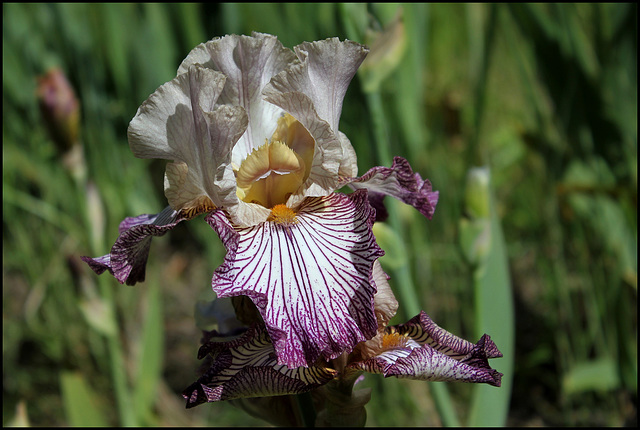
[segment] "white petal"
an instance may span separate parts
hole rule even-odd
[[[141,105],[128,130],[130,146],[135,155],[142,158],[158,158],[176,161],[176,165],[168,167],[168,197],[172,205],[189,202],[188,198],[197,194],[206,195],[217,206],[229,205],[235,198],[235,186],[230,165],[232,148],[247,127],[247,118],[242,108],[227,106],[214,106],[225,82],[224,76],[217,72],[197,66],[192,66],[185,72],[159,88]],[[177,211],[183,207],[173,206]]]
[[[226,78],[223,74],[199,67],[195,67],[161,86],[140,106],[128,129],[129,144],[134,154],[141,158],[155,158],[188,162],[193,156],[193,145],[197,140],[197,135],[203,130],[197,130],[192,113],[194,109],[192,96],[196,96],[203,104],[200,109],[213,110],[213,105],[223,89]],[[192,80],[197,84],[197,88],[192,88]]]
[[[332,359],[374,335],[377,327],[372,298],[377,290],[371,282],[372,264],[383,252],[376,244],[371,229],[373,213],[366,200],[366,193],[357,192],[350,195],[332,194],[326,198],[308,198],[297,212],[297,223],[290,225],[267,222],[250,228],[234,229],[222,211],[213,212],[207,219],[220,236],[228,251],[225,263],[214,273],[213,288],[219,297],[245,295],[251,298],[261,313],[277,351],[279,363],[292,367],[308,366],[320,357]]]
[[[374,263],[372,274],[373,281],[377,288],[377,292],[374,298],[374,304],[376,316],[378,320],[378,329],[383,330],[391,319],[395,316],[399,305],[388,282],[389,277],[383,270],[378,260],[377,259]]]
[[[349,141],[338,129],[343,99],[350,82],[367,53],[367,49],[362,45],[349,41],[341,42],[336,38],[310,43],[304,43],[294,48],[300,61],[274,77],[264,91],[265,99],[285,110],[303,124],[316,141],[316,148],[310,175],[304,186],[303,196],[322,196],[333,192],[337,187],[339,176],[354,176],[357,172],[355,153]]]
[[[238,165],[253,149],[265,144],[265,139],[270,137],[275,129],[278,119],[283,110],[263,100],[262,91],[271,78],[290,64],[296,58],[292,51],[282,46],[275,36],[253,32],[252,37],[234,35],[213,39],[194,48],[180,66],[178,73],[182,73],[195,64],[200,64],[210,69],[222,72],[228,79],[218,102],[243,107],[249,116],[249,128],[236,145],[233,154],[233,162]]]
[[[330,127],[337,132],[342,108],[343,99],[350,83],[358,68],[368,53],[368,49],[363,45],[350,41],[342,42],[335,38],[312,42],[305,42],[295,47],[294,51],[300,60],[307,67],[298,69],[295,75],[280,75],[278,79],[287,78],[286,86],[292,91],[302,92],[310,98],[319,116],[329,123]]]

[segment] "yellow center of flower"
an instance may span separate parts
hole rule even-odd
[[[296,217],[296,213],[290,208],[283,204],[278,204],[272,208],[270,216],[267,220],[270,221],[287,226],[297,223]]]
[[[382,349],[383,351],[404,346],[406,344],[407,336],[396,333],[388,333],[383,336],[382,343]]]
[[[278,125],[272,137],[261,146],[253,150],[241,164],[236,172],[237,192],[238,197],[246,202],[259,204],[274,211],[271,217],[278,218],[287,211],[275,207],[279,205],[283,206],[291,195],[297,192],[308,177],[313,157],[315,141],[305,128],[288,113],[278,120]]]

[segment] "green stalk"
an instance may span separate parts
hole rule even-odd
[[[316,413],[311,396],[310,392],[301,394],[297,395],[296,394],[295,398],[302,426],[309,428],[315,427],[316,417]]]
[[[131,398],[127,384],[125,372],[125,365],[121,345],[117,335],[108,336],[108,344],[111,366],[111,370],[119,416],[121,425],[127,427],[132,427],[137,425],[134,409],[131,403]]]
[[[388,146],[389,139],[388,126],[381,95],[377,90],[366,94],[367,102],[371,115],[371,120],[374,130],[374,139],[378,159],[382,165],[391,165],[392,157]],[[402,302],[404,311],[407,317],[416,315],[421,311],[420,302],[411,274],[407,258],[404,259],[407,263],[393,271],[395,282],[399,289],[400,301]],[[439,383],[429,384],[435,404],[444,426],[459,426],[460,424],[456,414],[446,385]],[[404,226],[400,219],[399,214],[395,205],[388,205],[389,218],[388,222],[391,227],[402,238],[406,237]]]
[[[116,328],[112,333],[102,333],[106,338],[112,377],[119,417],[120,426],[137,426],[137,421],[132,404],[125,371],[125,362],[121,344],[118,336],[119,332],[117,319],[114,314],[116,305],[113,295],[112,284],[108,282],[108,278],[98,277],[99,286],[102,300],[110,311],[106,317],[112,320],[109,324]],[[97,221],[92,218],[98,216],[95,211],[102,208],[91,207],[91,201],[87,193],[88,179],[86,175],[86,169],[80,169],[80,174],[74,176],[78,193],[83,196],[87,204],[84,208],[84,216],[86,229],[91,233],[90,249],[93,255],[99,255],[104,245],[104,230],[98,225],[94,225]],[[85,163],[84,157],[82,157],[81,164]]]

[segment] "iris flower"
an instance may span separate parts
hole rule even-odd
[[[201,360],[208,356],[212,364],[197,381],[182,392],[189,408],[207,402],[304,393],[338,379],[354,381],[363,371],[395,377],[426,381],[438,381],[484,383],[500,387],[502,375],[488,365],[488,359],[503,356],[486,333],[476,344],[461,339],[441,328],[423,311],[406,323],[394,326],[386,325],[396,312],[398,306],[378,261],[374,266],[374,276],[378,290],[374,297],[376,318],[378,322],[377,334],[371,339],[357,344],[353,351],[331,361],[319,360],[310,367],[291,368],[278,364],[274,347],[260,322],[255,322],[243,333],[232,339],[215,331],[206,332],[198,356]]]
[[[271,35],[255,33],[250,36],[231,35],[211,40],[194,48],[179,67],[175,78],[160,87],[140,106],[128,129],[129,146],[136,157],[168,160],[163,183],[169,206],[158,214],[126,218],[120,225],[118,237],[109,254],[96,258],[82,257],[98,275],[107,270],[121,283],[132,285],[144,280],[151,238],[165,234],[181,222],[206,213],[205,220],[216,232],[227,250],[224,262],[214,273],[211,286],[219,298],[245,296],[252,300],[264,321],[264,331],[247,332],[246,341],[266,350],[266,337],[273,347],[276,365],[292,369],[313,367],[318,360],[329,361],[353,350],[356,345],[377,336],[374,296],[379,287],[372,273],[374,264],[383,253],[371,232],[376,213],[369,202],[388,194],[416,208],[430,219],[438,199],[429,181],[414,173],[406,160],[396,156],[391,167],[375,167],[358,178],[356,156],[348,138],[338,128],[343,100],[349,84],[368,51],[363,45],[335,38],[300,44],[290,51]],[[347,194],[336,191],[347,185],[354,191]]]

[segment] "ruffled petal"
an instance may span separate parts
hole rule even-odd
[[[274,78],[271,84],[274,89],[282,93],[294,91],[305,94],[311,101],[319,117],[328,122],[331,129],[337,132],[342,109],[343,100],[349,85],[368,52],[368,47],[352,41],[340,41],[337,37],[313,42],[305,42],[293,48],[300,62],[300,66],[295,66]]]
[[[351,188],[358,189],[366,188],[371,192],[372,196],[376,196],[376,193],[391,196],[407,204],[412,206],[429,219],[433,216],[439,195],[439,191],[432,191],[432,185],[428,179],[423,180],[418,173],[414,173],[407,160],[401,157],[394,157],[393,163],[390,168],[384,167],[375,167],[371,169],[361,177],[346,179],[341,182],[340,186],[349,185]]]
[[[358,171],[357,160],[357,156],[355,150],[350,142],[347,136],[342,132],[338,132],[339,137],[341,142],[341,146],[343,151],[341,160],[338,172],[339,178],[350,177],[355,177]]]
[[[357,344],[375,335],[377,327],[373,298],[377,288],[372,283],[373,262],[384,253],[378,246],[372,233],[373,213],[364,191],[347,195],[335,194],[322,198],[307,198],[298,209],[294,221],[287,223],[269,221],[250,228],[238,228],[230,223],[223,211],[214,211],[206,219],[218,233],[228,251],[224,264],[216,270],[212,283],[214,291],[221,297],[245,295],[250,297],[262,315],[278,355],[278,363],[291,367],[308,366],[320,357],[330,360],[351,349]]]
[[[262,326],[254,325],[237,339],[228,341],[207,340],[199,350],[198,357],[201,359],[208,355],[212,358],[212,365],[197,381],[184,390],[183,396],[187,401],[187,409],[202,403],[252,397],[275,396],[304,393],[331,381],[338,373],[334,370],[317,366],[293,368],[278,364],[273,346],[266,331]]]
[[[500,386],[502,374],[491,368],[487,359],[503,356],[486,333],[476,344],[474,344],[458,337],[437,326],[426,314],[422,312],[407,323],[387,328],[386,333],[382,334],[380,339],[376,339],[377,355],[352,364],[348,367],[375,373],[380,373],[387,377],[391,376],[430,381],[454,381],[478,383],[487,383],[494,386]]]
[[[292,115],[306,128],[317,142],[310,174],[303,187],[302,196],[322,196],[333,192],[337,187],[340,175],[355,175],[357,171],[355,153],[348,139],[338,129],[344,96],[349,84],[368,51],[365,46],[349,41],[341,42],[336,38],[301,44],[294,48],[299,61],[274,77],[263,92],[266,100],[280,107]]]
[[[136,157],[165,159],[174,161],[173,168],[167,170],[167,195],[173,208],[179,210],[191,203],[186,196],[206,196],[217,206],[222,206],[235,199],[235,185],[231,164],[231,153],[234,145],[247,128],[247,116],[242,108],[230,106],[215,106],[226,80],[223,74],[198,66],[191,66],[188,70],[156,90],[139,108],[128,129],[128,136],[131,149]],[[176,188],[179,183],[184,189]]]
[[[84,256],[80,257],[99,275],[107,270],[121,283],[132,285],[145,280],[145,270],[152,237],[157,236],[162,236],[186,218],[169,207],[155,215],[141,215],[137,217],[129,217],[122,221],[119,227],[120,235],[113,246],[110,253],[104,256],[93,258]]]
[[[233,151],[233,162],[238,165],[255,149],[262,145],[273,133],[276,127],[278,118],[282,113],[282,109],[262,99],[262,90],[272,77],[286,68],[296,58],[292,51],[282,46],[275,36],[254,32],[252,36],[232,35],[214,39],[199,45],[190,52],[178,69],[178,73],[185,73],[192,65],[199,64],[209,69],[221,72],[228,78],[218,103],[242,107],[248,114],[249,126],[246,132],[238,142]]]
[[[282,88],[282,93],[268,87],[265,91],[265,99],[281,107],[288,112],[303,125],[315,141],[314,153],[309,175],[301,190],[289,200],[288,204],[292,205],[300,203],[307,196],[325,196],[336,190],[339,179],[339,171],[343,155],[342,142],[337,134],[331,128],[328,123],[317,115],[312,100],[301,92],[290,91],[286,88]],[[299,67],[294,65],[292,69]]]

